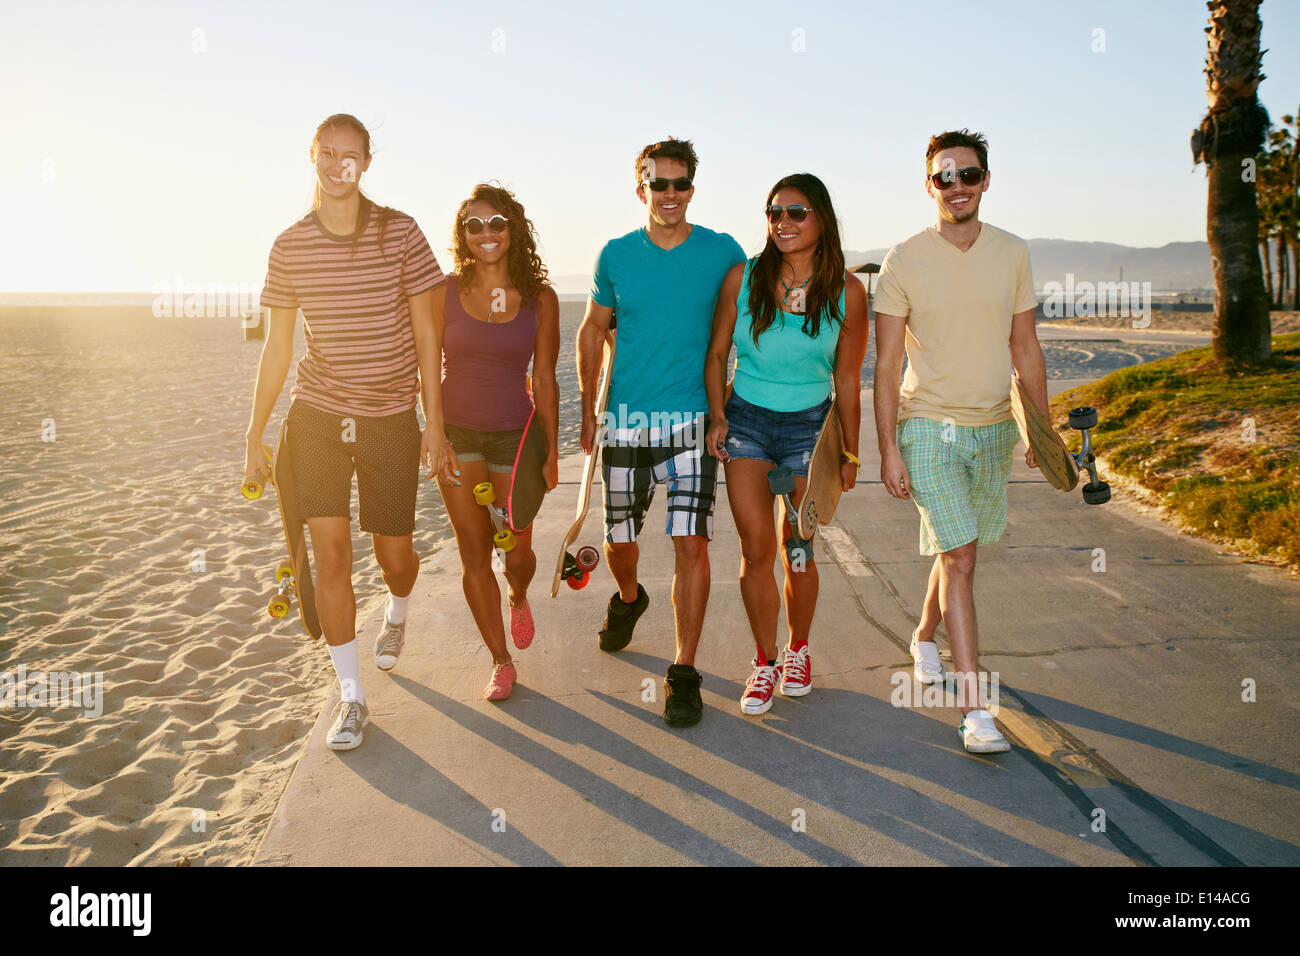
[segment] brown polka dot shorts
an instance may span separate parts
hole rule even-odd
[[[290,405],[288,442],[295,466],[300,511],[304,518],[334,516],[351,518],[350,510],[353,472],[357,479],[361,530],[366,533],[399,536],[412,534],[419,476],[419,456],[421,433],[415,410],[379,417],[327,413],[299,400]]]

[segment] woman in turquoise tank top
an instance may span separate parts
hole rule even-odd
[[[778,546],[773,519],[774,497],[766,476],[775,466],[788,466],[795,476],[795,505],[803,498],[811,453],[823,422],[834,401],[846,447],[840,475],[845,491],[855,486],[860,412],[860,371],[868,339],[867,295],[858,278],[845,272],[837,221],[828,192],[819,178],[803,172],[783,178],[770,191],[765,209],[769,225],[766,244],[759,256],[730,270],[719,292],[705,372],[709,403],[708,452],[724,462],[729,501],[742,549],[740,588],[756,646],[754,668],[741,701],[742,713],[759,715],[769,710],[777,683],[785,696],[804,696],[812,688],[808,640],[820,582],[811,556],[802,566],[792,566],[785,548],[781,548],[789,642],[778,658],[776,633],[781,601],[772,569]],[[733,343],[738,353],[734,381],[726,386],[727,363]],[[783,514],[780,524],[783,544],[792,532]]]

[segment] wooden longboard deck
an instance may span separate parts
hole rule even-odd
[[[566,534],[558,553],[551,593],[552,598],[557,596],[565,565],[566,554],[576,541],[581,533],[589,509],[594,475],[601,452],[599,441],[603,416],[607,409],[617,333],[612,330],[606,333],[601,377],[595,404],[596,432],[592,449],[585,459],[573,523]]]
[[[294,597],[303,625],[313,638],[320,638],[323,632],[317,616],[314,595],[314,589],[305,524],[298,511],[297,492],[293,462],[288,445],[288,424],[287,419],[281,427],[271,467],[272,477],[288,551],[288,559],[293,568],[295,591]]]
[[[546,484],[543,470],[548,450],[548,444],[543,424],[534,407],[525,426],[516,454],[507,501],[507,512],[509,525],[514,532],[521,532],[532,523],[546,495]]]
[[[837,403],[833,400],[819,433],[809,464],[809,471],[804,496],[800,503],[798,515],[799,535],[805,539],[811,539],[818,525],[826,525],[831,521],[843,491],[841,475],[841,455],[844,449],[842,432],[838,416]]]
[[[1063,491],[1072,491],[1078,483],[1078,472],[1077,467],[1064,442],[1038,406],[1024,388],[1018,376],[1013,376],[1013,383],[1010,395],[1012,411],[1020,432],[1021,437],[1027,446],[1033,449],[1038,468],[1053,486]]]

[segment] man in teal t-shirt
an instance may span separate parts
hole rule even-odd
[[[636,159],[637,196],[648,208],[647,226],[608,242],[598,256],[585,318],[578,336],[578,367],[582,391],[582,446],[590,454],[596,439],[595,396],[603,343],[615,312],[617,340],[602,452],[606,560],[619,589],[611,598],[599,641],[602,651],[621,651],[631,640],[635,623],[650,601],[637,576],[638,536],[658,483],[668,487],[667,533],[672,537],[676,558],[672,592],[676,634],[676,657],[665,678],[665,720],[672,726],[691,726],[701,719],[700,676],[693,666],[709,592],[708,542],[711,537],[717,460],[704,452],[707,405],[703,371],[718,288],[729,269],[747,258],[734,238],[685,221],[698,159],[691,142],[670,139],[644,147]]]

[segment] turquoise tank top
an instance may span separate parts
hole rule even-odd
[[[746,263],[742,285],[737,300],[737,319],[732,340],[737,350],[737,362],[733,383],[735,392],[748,403],[779,412],[792,412],[812,408],[823,402],[831,393],[834,359],[839,337],[839,326],[824,317],[817,337],[813,338],[803,331],[804,315],[784,311],[760,337],[756,347],[752,334],[753,318],[748,307],[751,272],[756,260],[751,259]],[[845,315],[845,297],[842,289],[838,303],[841,317]]]

